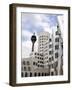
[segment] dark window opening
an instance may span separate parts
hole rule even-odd
[[[59,52],[55,53],[55,58],[58,58],[58,53]]]
[[[37,76],[37,73],[35,71],[34,76]]]
[[[28,75],[27,71],[25,74],[25,77],[29,76]]]
[[[48,46],[50,47],[48,48],[52,48],[52,44]]]
[[[24,71],[26,71],[26,67],[24,67]]]
[[[49,43],[50,42],[53,40],[49,39]]]
[[[55,38],[55,42],[59,42],[59,38]]]
[[[45,77],[47,75],[45,72]]]
[[[54,74],[52,71],[51,73],[52,77]]]
[[[38,76],[40,76],[40,73],[38,73]]]
[[[52,58],[50,56],[49,61],[50,63]]]
[[[25,65],[25,61],[23,61],[23,65]]]
[[[29,61],[27,61],[27,65],[30,65]]]
[[[52,54],[53,52],[54,51],[49,51],[49,54]]]
[[[59,49],[59,45],[55,45],[55,49],[58,50]]]
[[[60,32],[56,31],[56,35],[59,35],[59,33]]]
[[[30,71],[30,77],[32,77],[32,73]]]
[[[23,72],[21,73],[21,77],[24,77]]]
[[[35,65],[35,62],[33,62],[33,65]]]

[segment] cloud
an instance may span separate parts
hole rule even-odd
[[[26,30],[22,30],[22,41],[25,41],[30,40],[31,37],[33,33],[29,32],[31,31]]]
[[[35,44],[34,50],[37,51],[38,49],[38,33],[44,31],[48,32],[52,34],[52,30],[56,30],[57,28],[56,29],[57,23],[57,16],[59,15],[54,15],[50,14],[52,15],[46,14],[28,14],[30,13],[27,14],[23,13],[22,16],[22,57],[26,58],[27,56],[28,58],[31,52],[32,46],[31,37],[35,31],[36,37],[37,35],[37,40]],[[62,22],[61,24],[62,21],[60,20],[61,18],[60,16],[60,19],[59,19],[58,19],[62,26]]]

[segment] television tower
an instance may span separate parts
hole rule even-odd
[[[35,33],[34,33],[31,38],[32,44],[32,53],[34,50],[34,45],[37,39],[36,38]]]

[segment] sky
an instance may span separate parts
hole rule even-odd
[[[22,58],[26,58],[30,56],[28,55],[30,55],[32,46],[31,37],[33,34],[34,32],[37,37],[37,40],[35,44],[34,50],[37,52],[38,46],[38,33],[43,32],[44,31],[45,33],[45,31],[51,33],[52,33],[52,30],[56,30],[57,25],[60,21],[60,26],[62,29],[63,31],[63,15],[53,14],[39,14],[35,13],[37,14],[33,13],[21,13],[21,23],[22,37],[21,35],[22,39]]]

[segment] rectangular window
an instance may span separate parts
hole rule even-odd
[[[58,52],[55,53],[55,58],[58,58]]]
[[[26,71],[26,67],[24,67],[25,72]]]
[[[59,45],[55,45],[55,49],[58,50],[59,49]]]
[[[51,45],[50,43],[49,48],[52,48],[52,44]]]
[[[27,61],[27,65],[30,65],[29,61]]]
[[[30,69],[32,68],[28,67],[28,71],[32,70]]]
[[[35,62],[33,62],[33,65],[35,65]]]
[[[59,33],[60,32],[56,31],[56,35],[59,35]]]
[[[52,41],[50,37],[49,42],[51,42]]]
[[[49,51],[50,56],[53,52],[54,51]]]
[[[49,61],[50,63],[52,58],[50,56]]]
[[[59,42],[59,38],[55,38],[55,42]]]

